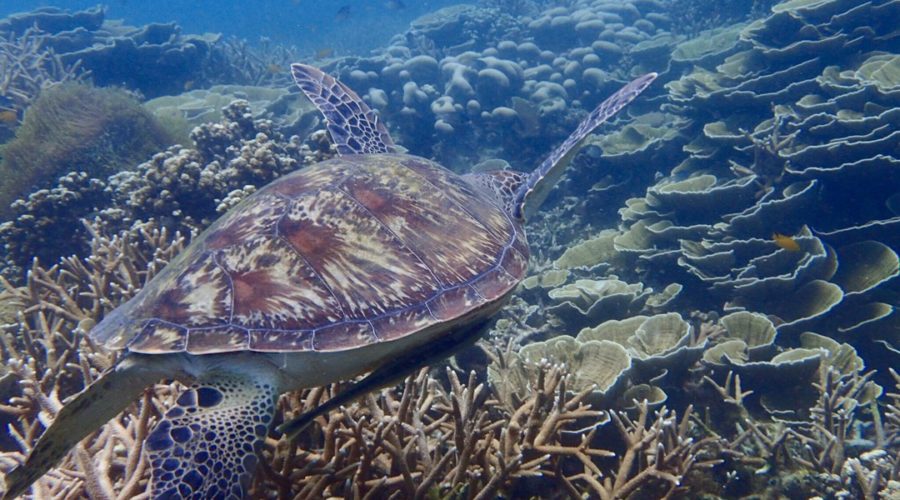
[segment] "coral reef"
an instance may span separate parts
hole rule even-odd
[[[187,234],[204,228],[220,214],[258,187],[268,183],[277,177],[330,154],[329,150],[314,152],[295,137],[289,141],[276,131],[269,120],[254,119],[248,101],[237,100],[225,108],[222,121],[196,127],[191,134],[195,148],[175,146],[153,155],[151,159],[130,170],[119,171],[128,160],[117,161],[106,167],[99,166],[89,171],[76,171],[62,177],[56,186],[34,192],[12,204],[13,219],[0,226],[0,238],[5,248],[3,275],[18,283],[36,255],[47,264],[54,263],[62,255],[88,255],[89,244],[79,218],[98,217],[109,230],[121,229],[153,219],[171,230]],[[84,162],[70,163],[70,154],[64,158],[67,168],[85,168]],[[122,134],[134,127],[133,123],[118,129]]]
[[[292,443],[273,435],[265,447],[271,462],[258,479],[257,489],[313,499],[324,495],[407,495],[462,494],[471,498],[489,498],[501,492],[524,491],[535,478],[552,477],[553,481],[538,487],[553,488],[556,481],[570,491],[590,491],[609,499],[639,490],[674,492],[686,474],[715,464],[706,457],[708,441],[688,438],[693,428],[690,409],[679,418],[671,411],[651,413],[645,405],[635,414],[613,413],[612,449],[600,448],[596,429],[569,436],[578,422],[589,422],[603,415],[582,403],[583,394],[566,396],[568,379],[558,368],[542,368],[527,399],[514,410],[503,407],[472,373],[464,384],[449,370],[447,386],[424,370],[401,385],[320,419],[319,423]],[[85,338],[85,331],[108,310],[131,295],[182,248],[183,239],[145,225],[111,239],[95,232],[91,259],[67,259],[51,270],[33,266],[28,284],[18,289],[6,281],[3,286],[23,305],[16,324],[6,325],[1,346],[11,372],[20,382],[0,410],[12,423],[12,439],[0,463],[4,470],[17,463],[33,444],[45,422],[58,411],[64,398],[82,388],[113,362],[110,355],[96,350]],[[161,384],[76,450],[63,466],[38,482],[36,491],[47,497],[84,494],[110,497],[135,495],[146,488],[147,463],[137,452],[149,427],[160,416],[162,408],[172,403],[172,387]],[[331,392],[323,388],[285,397],[280,404],[281,419],[314,406]]]
[[[222,72],[227,68],[227,57],[213,57],[213,47],[219,35],[182,35],[176,24],[149,24],[142,27],[134,27],[107,21],[102,7],[73,12],[51,7],[8,17],[0,22],[0,33],[10,38],[19,37],[29,29],[38,30],[42,50],[54,55],[67,67],[77,67],[90,72],[93,82],[98,86],[121,85],[149,97],[177,93],[205,81],[206,75]]]
[[[900,14],[897,1],[802,0],[731,3],[723,18],[684,15],[720,2],[582,1],[499,1],[445,9],[418,20],[378,55],[337,59],[326,68],[365,96],[411,152],[436,158],[459,172],[494,168],[500,155],[526,170],[594,104],[631,71],[659,70],[666,85],[621,131],[589,140],[570,179],[548,201],[549,209],[529,223],[534,270],[479,347],[460,353],[447,368],[429,369],[316,420],[294,442],[272,432],[254,490],[298,498],[346,497],[477,498],[515,497],[666,498],[892,498],[900,493],[900,377],[893,368],[899,352],[900,192],[896,126],[900,97],[896,43]],[[182,37],[172,25],[112,31],[99,10],[0,24],[0,30],[19,47],[5,51],[29,63],[44,82],[81,75],[58,54],[43,67],[34,58],[37,37],[56,37],[80,25],[105,47],[167,33],[170,40],[149,42],[156,54],[185,54],[195,73],[180,73],[163,87],[180,94],[188,82],[212,83],[204,67],[247,86],[219,86],[159,99],[150,105],[159,113],[193,121],[192,147],[170,147],[135,169],[110,176],[81,171],[55,173],[60,181],[13,204],[17,222],[0,228],[17,282],[2,281],[0,350],[7,362],[0,376],[0,418],[12,431],[0,441],[2,472],[20,462],[63,401],[111,365],[112,355],[95,349],[84,337],[91,325],[134,292],[180,250],[184,239],[266,182],[331,154],[324,131],[307,136],[318,124],[291,93],[260,86],[282,84],[288,48],[259,53],[242,41]],[[161,383],[86,442],[35,487],[38,496],[129,497],[146,493],[147,464],[138,451],[149,427],[173,404],[173,386]],[[340,385],[286,395],[279,403],[279,422],[321,404],[341,389]],[[81,256],[61,259],[51,253],[61,229],[77,231],[64,248]],[[20,82],[25,105],[37,93]],[[92,225],[77,221],[89,213],[99,217]]]
[[[0,171],[3,181],[0,185],[0,216],[8,218],[11,201],[26,194],[28,189],[43,188],[58,177],[76,169],[83,171],[94,177],[104,177],[147,158],[155,152],[169,145],[169,135],[148,112],[128,94],[120,90],[99,88],[83,84],[67,83],[45,89],[31,107],[14,140],[5,146]]]
[[[71,81],[83,81],[87,74],[80,67],[80,62],[68,64],[52,51],[48,51],[45,47],[46,36],[37,29],[30,27],[17,35],[4,31],[0,21],[0,114],[0,143],[6,142],[12,135],[17,125],[21,122],[25,110],[36,98],[42,89],[54,84]]]
[[[628,410],[601,411],[586,403],[596,388],[578,385],[578,376],[546,359],[530,361],[534,371],[522,380],[528,389],[510,401],[471,373],[462,381],[455,370],[423,370],[403,382],[320,418],[293,442],[272,434],[265,444],[266,464],[255,482],[255,489],[298,498],[330,496],[456,496],[475,499],[527,494],[552,497],[559,493],[602,498],[677,497],[685,493],[736,496],[751,490],[776,495],[814,494],[873,498],[887,493],[898,476],[892,457],[900,444],[900,376],[884,409],[872,402],[878,391],[860,360],[842,345],[818,342],[820,365],[805,379],[791,382],[811,393],[807,420],[761,418],[755,388],[748,391],[740,374],[718,372],[702,363],[684,363],[694,367],[680,383],[685,393],[659,408],[641,401]],[[0,464],[5,471],[20,461],[66,397],[78,391],[112,363],[112,358],[86,341],[85,331],[104,314],[131,295],[183,247],[182,237],[145,225],[109,238],[93,227],[93,253],[89,259],[68,258],[50,269],[34,266],[24,287],[5,282],[4,304],[14,301],[19,309],[15,323],[5,325],[0,346],[16,386],[5,390],[0,412],[12,427]],[[35,493],[48,498],[76,495],[127,497],[145,492],[148,466],[138,451],[149,428],[173,402],[172,385],[158,385],[103,429],[81,444],[64,463],[37,483]],[[767,342],[750,317],[721,320],[727,328],[704,326],[692,334],[691,345],[699,346],[737,336],[757,346]],[[279,420],[315,407],[340,388],[332,386],[287,395],[279,402]],[[625,327],[637,340],[648,326],[646,319]],[[505,354],[496,352],[493,363],[501,372],[510,366]],[[648,344],[635,341],[630,346],[635,354],[648,349]],[[591,345],[615,342],[588,340]]]

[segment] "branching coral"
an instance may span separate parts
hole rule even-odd
[[[102,181],[91,177],[85,172],[72,172],[60,178],[57,186],[50,189],[40,189],[28,195],[26,199],[15,200],[10,208],[12,213],[10,220],[0,224],[0,241],[3,245],[4,265],[0,274],[14,281],[21,280],[28,265],[36,258],[42,263],[53,263],[59,258],[61,251],[70,254],[83,254],[87,252],[88,238],[80,219],[105,203],[104,193],[105,185]]]
[[[322,496],[420,498],[430,496],[469,498],[494,498],[498,495],[553,495],[554,482],[576,497],[587,493],[609,499],[623,498],[638,491],[674,492],[687,472],[715,464],[701,456],[711,442],[691,439],[690,410],[678,421],[672,411],[653,412],[644,404],[635,416],[617,412],[614,418],[622,447],[615,452],[598,445],[603,413],[591,409],[582,401],[589,391],[567,396],[566,388],[568,378],[560,368],[546,366],[536,377],[531,394],[515,408],[508,408],[489,396],[491,391],[471,374],[467,383],[461,383],[452,369],[447,371],[449,389],[423,371],[408,380],[399,392],[385,391],[341,412],[320,418],[320,431],[301,436],[300,443],[270,442],[274,467],[263,476],[296,498],[314,498]],[[322,391],[316,391],[302,403],[294,398],[287,399],[288,414],[313,407]]]
[[[873,372],[842,374],[832,366],[824,365],[819,371],[819,381],[812,385],[819,398],[810,410],[812,416],[809,421],[766,421],[753,417],[747,398],[753,391],[742,391],[740,378],[729,373],[723,385],[706,378],[715,387],[725,403],[736,410],[728,419],[716,421],[714,431],[707,421],[697,421],[712,435],[721,435],[726,443],[724,453],[733,472],[728,487],[733,490],[764,491],[768,494],[792,496],[798,494],[847,495],[859,498],[880,498],[891,486],[890,481],[897,477],[897,444],[884,439],[884,429],[876,429],[874,435],[883,435],[876,442],[868,441],[860,431],[872,418],[876,428],[881,426],[873,398],[880,389],[870,381]],[[891,420],[896,408],[888,404],[887,421]],[[863,415],[862,410],[867,407],[872,410],[869,417]]]
[[[814,385],[819,393],[819,401],[812,410],[813,420],[809,431],[801,434],[806,450],[805,457],[799,460],[805,465],[816,470],[823,470],[837,473],[843,468],[854,423],[857,418],[856,413],[861,408],[861,401],[866,401],[865,392],[871,389],[868,383],[873,373],[861,374],[855,373],[849,377],[843,377],[834,369],[829,367],[820,371],[820,381]]]
[[[18,387],[4,392],[0,412],[3,422],[9,424],[9,439],[2,443],[4,452],[0,465],[5,472],[21,461],[67,398],[82,389],[113,364],[115,354],[99,350],[86,338],[86,331],[104,314],[132,295],[183,248],[184,239],[146,225],[115,237],[99,237],[95,227],[91,258],[67,258],[49,269],[36,265],[31,268],[26,285],[19,288],[0,278],[7,295],[3,301],[17,304],[17,321],[4,325],[0,338],[0,349],[10,376],[18,380]],[[148,391],[140,405],[131,407],[91,439],[76,448],[74,455],[36,484],[35,495],[44,498],[58,498],[85,493],[95,498],[130,498],[145,487],[142,481],[147,468],[146,460],[139,451],[151,418],[161,414],[156,401]],[[168,401],[173,392],[165,385],[156,390],[159,401]]]
[[[687,473],[709,466],[710,440],[693,440],[690,409],[677,419],[673,411],[655,413],[643,404],[634,416],[617,412],[613,430],[603,412],[591,409],[583,400],[589,391],[573,395],[567,393],[568,377],[561,367],[545,366],[532,381],[533,390],[516,408],[507,408],[492,396],[492,390],[472,374],[463,382],[448,368],[445,383],[424,369],[401,384],[321,418],[295,441],[271,434],[265,445],[268,464],[256,481],[256,491],[273,491],[296,498],[319,498],[323,496],[428,498],[434,495],[484,499],[559,488],[615,498],[641,491],[673,493]],[[10,435],[0,465],[5,471],[21,461],[67,396],[77,392],[113,363],[114,355],[96,349],[84,334],[97,319],[130,296],[181,249],[184,240],[148,225],[110,238],[96,233],[90,259],[69,258],[49,269],[33,266],[26,285],[18,288],[3,281],[19,309],[16,322],[5,326],[0,347],[12,375],[19,380],[18,388],[4,395],[0,411],[10,424]],[[83,443],[56,469],[37,483],[35,493],[49,499],[84,494],[94,497],[127,498],[145,491],[148,471],[140,446],[149,428],[172,402],[173,386],[161,384]],[[290,394],[282,399],[278,419],[286,419],[319,404],[339,386]],[[619,436],[608,450],[603,430]]]
[[[154,218],[177,229],[205,227],[217,217],[217,207],[228,197],[233,204],[238,190],[245,192],[268,183],[280,176],[322,157],[314,154],[295,137],[288,141],[272,128],[268,120],[254,120],[247,101],[237,100],[224,109],[224,121],[196,127],[190,134],[196,148],[174,147],[158,154],[132,171],[123,172],[110,178],[110,190],[113,197],[113,210],[106,215],[113,219],[123,216],[118,210],[124,210],[125,222]]]
[[[277,87],[290,83],[289,68],[291,63],[300,59],[295,47],[273,44],[270,39],[264,38],[260,40],[259,46],[251,46],[246,40],[230,37],[222,40],[217,44],[217,50],[210,55],[215,58],[224,58],[228,64],[223,66],[228,74],[219,74],[216,78],[220,81],[225,81],[238,84]]]
[[[331,155],[327,147],[314,153],[297,138],[289,140],[273,130],[268,120],[254,120],[246,101],[235,101],[225,108],[223,122],[198,126],[192,132],[195,148],[174,147],[156,154],[133,170],[119,171],[119,164],[110,177],[113,165],[96,165],[93,172],[73,172],[63,176],[57,186],[35,192],[15,202],[11,209],[16,218],[0,226],[0,239],[6,250],[3,274],[14,281],[19,282],[36,255],[46,264],[52,264],[61,255],[87,255],[85,250],[89,245],[78,219],[96,214],[113,231],[130,228],[133,224],[152,219],[174,231],[190,232],[204,228],[223,211],[237,203],[242,197],[279,176]],[[11,179],[6,185],[17,185]]]
[[[900,448],[900,375],[892,369],[890,371],[895,383],[895,390],[887,395],[891,401],[887,406],[885,426],[887,431],[884,437],[885,445],[892,448]]]
[[[68,65],[52,50],[48,50],[45,45],[47,35],[35,28],[29,28],[19,35],[11,32],[7,33],[0,32],[0,110],[6,110],[15,113],[19,119],[24,111],[33,101],[43,89],[55,83],[84,80],[89,73],[82,71],[78,62]],[[1,126],[10,120],[0,121]]]
[[[774,185],[782,181],[786,170],[789,164],[787,159],[782,156],[784,151],[790,151],[799,131],[795,131],[786,135],[782,135],[783,124],[790,118],[785,115],[776,114],[771,129],[760,139],[749,133],[744,132],[745,137],[752,143],[753,161],[750,167],[745,167],[733,161],[730,161],[732,171],[739,176],[749,175],[754,177],[754,181],[761,187],[756,197],[761,198],[771,190]]]
[[[630,497],[651,485],[654,498],[669,498],[678,493],[683,493],[682,482],[689,472],[710,468],[720,463],[719,459],[710,458],[710,453],[715,451],[715,438],[705,438],[697,440],[691,437],[693,409],[690,405],[679,419],[676,412],[663,408],[652,415],[645,400],[638,404],[637,418],[632,418],[625,412],[614,412],[610,414],[627,447],[613,474],[599,474],[603,481],[585,473],[580,473],[571,478],[566,478],[567,488],[574,496],[581,496],[579,490],[573,487],[568,479],[581,479],[590,486],[590,491],[604,500]]]

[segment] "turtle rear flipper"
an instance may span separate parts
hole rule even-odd
[[[264,373],[241,373],[208,373],[189,389],[180,395],[175,406],[171,408],[148,436],[146,446],[152,469],[152,489],[154,498],[202,499],[209,498],[246,498],[259,458],[259,451],[273,419],[278,391],[271,377]]]
[[[43,434],[22,465],[9,472],[5,479],[6,491],[3,495],[4,500],[18,497],[33,483],[62,459],[68,451],[84,438],[121,412],[126,406],[134,401],[145,388],[164,377],[169,370],[165,363],[147,364],[141,356],[130,356],[125,358],[116,366],[105,373],[61,409],[52,423]]]

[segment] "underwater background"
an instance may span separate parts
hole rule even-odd
[[[158,2],[18,2],[0,3],[0,355],[0,471],[4,474],[21,462],[66,399],[89,384],[117,358],[86,338],[91,325],[134,294],[197,234],[245,197],[276,178],[335,155],[319,114],[290,81],[290,62],[310,63],[345,82],[379,112],[398,145],[460,173],[506,168],[530,171],[600,102],[637,74],[660,73],[652,87],[589,140],[539,213],[527,223],[532,271],[479,345],[317,421],[294,442],[270,434],[253,490],[256,497],[324,498],[900,498],[900,258],[900,0],[618,0],[435,2],[368,1]],[[176,396],[175,384],[160,384],[80,446],[34,486],[39,498],[87,497],[130,498],[148,491],[149,465],[133,452]],[[340,389],[338,384],[281,397],[278,419],[312,408]]]

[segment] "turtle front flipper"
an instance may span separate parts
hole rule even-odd
[[[148,436],[146,444],[152,470],[152,489],[154,498],[202,499],[211,498],[246,498],[259,458],[259,451],[273,419],[277,395],[275,384],[269,373],[217,373],[208,373],[179,397],[175,406],[171,408]]]
[[[171,373],[172,368],[161,359],[148,364],[148,359],[139,355],[132,355],[124,358],[119,364],[106,372],[61,409],[52,423],[43,434],[26,459],[25,463],[11,471],[5,478],[6,491],[3,495],[4,500],[14,498],[21,494],[33,483],[62,459],[70,449],[85,437],[99,428],[135,400],[144,389]]]
[[[326,118],[327,127],[340,155],[359,154],[388,153],[397,152],[389,133],[375,112],[348,87],[317,68],[301,64],[291,64],[291,71],[295,83]]]
[[[587,136],[592,131],[617,113],[631,102],[647,88],[657,77],[657,73],[650,73],[639,77],[624,86],[594,109],[579,125],[576,130],[531,173],[525,183],[519,188],[516,196],[512,215],[519,220],[523,220],[541,205],[564,172],[567,165],[577,151],[577,147]]]

